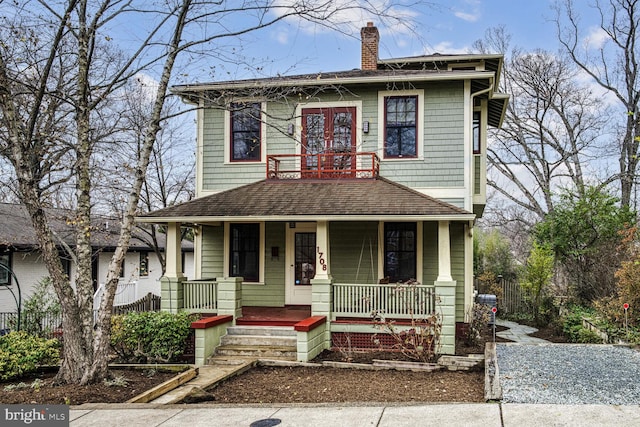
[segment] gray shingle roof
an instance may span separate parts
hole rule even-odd
[[[424,217],[466,220],[475,218],[472,213],[389,180],[379,177],[375,179],[297,180],[264,180],[197,199],[137,217],[140,222],[185,221],[220,220],[237,218],[256,219],[317,218],[322,218],[347,220],[351,217],[364,217],[372,219],[394,216],[401,217]]]
[[[26,206],[18,204],[0,203],[0,246],[11,247],[18,249],[31,249],[39,246]],[[118,221],[113,219],[95,218],[91,239],[92,247],[97,248],[112,248],[117,246],[120,229]],[[74,227],[66,221],[71,218],[74,212],[62,209],[45,209],[51,228],[59,239],[71,246],[75,245]],[[130,249],[149,249],[149,245],[133,236],[130,243]],[[159,246],[163,248],[165,243],[164,234],[158,233]],[[183,248],[193,247],[191,242],[183,242]]]

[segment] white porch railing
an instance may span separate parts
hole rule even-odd
[[[217,282],[214,280],[190,280],[183,282],[183,287],[184,309],[188,311],[202,313],[212,313],[217,312]]]
[[[132,281],[128,282],[120,281],[118,285],[114,299],[114,306],[127,305],[137,300],[137,281]],[[100,284],[94,294],[93,303],[94,310],[98,309],[104,293],[104,284]]]
[[[333,284],[333,320],[338,317],[355,317],[364,318],[371,317],[374,312],[388,318],[403,318],[408,319],[430,314],[435,311],[435,292],[433,286],[421,285],[408,285],[400,283],[398,284]]]

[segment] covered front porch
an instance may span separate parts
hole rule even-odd
[[[166,275],[162,278],[162,309],[169,311],[185,310],[205,316],[228,316],[230,326],[240,325],[281,326],[294,327],[309,318],[323,319],[322,332],[312,336],[319,345],[309,346],[309,334],[314,331],[298,332],[304,350],[298,352],[298,360],[310,360],[323,350],[335,346],[332,336],[341,338],[348,334],[363,343],[362,337],[380,333],[379,323],[386,320],[392,320],[400,324],[436,313],[440,316],[442,323],[440,354],[455,354],[456,304],[457,281],[452,279],[451,266],[451,241],[449,220],[435,222],[437,233],[437,279],[429,283],[382,283],[378,280],[371,283],[344,283],[335,279],[332,273],[332,263],[331,248],[338,245],[337,233],[330,233],[330,222],[317,221],[315,225],[317,256],[315,274],[306,288],[309,293],[309,304],[284,304],[285,282],[273,286],[282,288],[280,304],[270,304],[268,300],[262,305],[255,305],[256,297],[251,293],[264,292],[267,286],[244,282],[242,277],[219,277],[208,279],[188,279],[183,277]],[[179,258],[167,254],[167,272],[178,271],[177,264]],[[168,234],[179,236],[180,223],[168,223]],[[172,261],[177,266],[171,267]]]
[[[268,179],[201,198],[139,217],[139,221],[167,224],[166,274],[162,279],[162,307],[169,311],[185,310],[208,315],[222,316],[233,325],[244,322],[277,322],[295,311],[294,306],[305,306],[295,314],[315,319],[311,323],[316,328],[322,318],[322,332],[313,336],[314,347],[308,352],[298,351],[298,358],[306,361],[330,346],[333,333],[371,334],[380,333],[375,321],[394,320],[409,320],[437,313],[442,323],[439,350],[446,355],[455,353],[456,322],[463,322],[473,294],[472,265],[472,229],[475,216],[471,213],[380,177],[347,179]],[[180,233],[183,223],[195,228],[196,278],[184,278],[180,272]]]

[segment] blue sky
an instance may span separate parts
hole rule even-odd
[[[431,0],[435,7],[423,6],[410,12],[417,23],[420,39],[411,34],[382,26],[378,23],[381,35],[380,58],[411,56],[434,52],[445,53],[466,53],[475,41],[483,37],[488,28],[503,26],[512,37],[512,44],[527,50],[541,48],[551,51],[558,49],[555,24],[552,20],[556,14],[552,7],[556,0]],[[241,51],[251,60],[264,65],[262,77],[279,74],[297,74],[310,72],[347,70],[360,67],[360,46],[358,29],[372,18],[354,16],[352,36],[348,36],[304,23],[293,21],[282,22],[259,33],[254,33],[246,39]],[[587,0],[577,0],[577,8],[587,21],[593,18],[593,11]],[[228,77],[250,77],[240,66],[233,70],[227,65]],[[223,74],[218,74],[214,80],[225,79]]]

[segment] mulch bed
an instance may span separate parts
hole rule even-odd
[[[456,372],[450,371],[420,372],[389,370],[367,370],[328,368],[284,367],[258,367],[227,381],[210,390],[215,400],[210,403],[298,403],[343,402],[484,402],[484,372]],[[121,403],[173,377],[176,373],[130,369],[113,370],[115,378],[119,376],[126,378],[126,385],[118,385],[116,380],[109,385],[102,383],[85,386],[71,385],[57,386],[53,385],[54,372],[44,372],[15,381],[0,383],[0,403],[9,404],[29,403],[46,404]],[[485,342],[492,340],[492,329],[486,328],[480,341],[470,344],[460,340],[456,346],[458,355],[484,353]],[[369,363],[374,359],[387,359],[406,360],[398,353],[365,352],[351,354],[351,361],[357,363]],[[329,360],[343,361],[344,355],[339,352],[324,352],[316,361]],[[546,340],[555,335],[549,330],[541,329],[538,333]],[[11,384],[23,383],[27,387],[11,389]],[[508,341],[496,336],[496,342]]]
[[[356,402],[380,403],[389,402],[484,402],[484,372],[452,372],[448,371],[420,372],[388,370],[363,370],[342,368],[310,367],[264,367],[254,368],[242,375],[227,381],[210,391],[215,399],[214,403],[335,403]]]
[[[115,369],[113,372],[114,380],[108,383],[100,383],[84,386],[74,385],[53,385],[55,372],[50,371],[33,374],[16,381],[6,382],[0,382],[0,402],[4,404],[19,404],[23,403],[38,404],[63,404],[78,405],[84,403],[119,403],[124,402],[174,377],[176,373],[151,370],[129,369]]]

